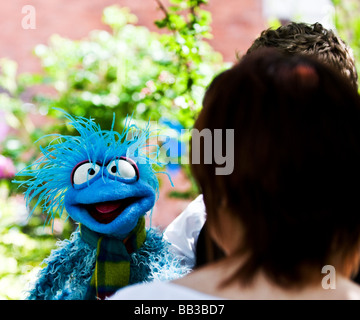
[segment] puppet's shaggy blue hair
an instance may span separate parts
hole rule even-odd
[[[163,165],[157,161],[158,147],[154,145],[155,151],[147,155],[143,149],[148,147],[147,142],[149,138],[158,136],[155,132],[150,130],[149,124],[143,129],[139,129],[135,124],[131,124],[131,117],[126,117],[124,128],[121,134],[113,130],[115,119],[110,130],[103,130],[93,120],[82,117],[74,117],[65,113],[66,117],[79,134],[78,136],[62,135],[57,134],[49,135],[55,137],[46,148],[39,147],[43,154],[34,164],[25,168],[18,173],[17,177],[30,177],[26,181],[16,180],[12,181],[27,188],[25,195],[27,206],[36,199],[35,204],[30,212],[30,216],[37,206],[41,205],[42,210],[48,214],[47,222],[51,222],[58,213],[61,218],[64,210],[64,197],[66,192],[71,186],[70,178],[73,168],[81,161],[88,160],[93,163],[100,162],[104,164],[115,157],[126,156],[131,158],[138,162],[142,180],[146,181],[158,195],[158,181],[155,175],[154,167]]]

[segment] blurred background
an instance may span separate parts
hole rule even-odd
[[[16,173],[39,157],[39,147],[47,144],[47,139],[36,142],[40,137],[50,133],[75,134],[67,124],[62,114],[53,107],[60,108],[74,115],[92,117],[105,129],[110,129],[113,113],[117,116],[116,129],[121,131],[124,117],[132,113],[140,125],[151,118],[171,137],[165,142],[181,151],[189,136],[180,136],[181,129],[191,129],[200,109],[203,95],[208,84],[217,73],[231,66],[247,49],[263,29],[270,27],[275,28],[290,21],[313,23],[318,22],[336,31],[353,49],[356,60],[360,62],[360,4],[358,0],[177,0],[79,0],[75,1],[65,0],[14,0],[3,3],[0,15],[0,299],[22,299],[28,284],[39,269],[41,261],[54,249],[57,240],[67,238],[76,226],[69,218],[57,218],[50,224],[45,223],[46,217],[39,209],[29,218],[32,204],[27,208],[23,199],[24,190],[11,183]],[[163,230],[198,194],[187,165],[173,163],[166,167],[174,183],[173,188],[166,176],[159,176],[161,186],[160,195],[153,212],[151,224]],[[182,156],[175,151],[174,157]]]

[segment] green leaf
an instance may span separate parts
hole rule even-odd
[[[166,18],[162,20],[157,20],[154,22],[157,27],[160,28],[164,28],[166,27],[168,23],[168,19]]]

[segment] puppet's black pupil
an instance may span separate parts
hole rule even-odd
[[[117,170],[116,166],[112,166],[111,169],[111,171],[112,173],[116,173],[117,171]]]
[[[95,170],[92,168],[91,167],[88,171],[89,176],[90,175],[94,175],[95,174]]]

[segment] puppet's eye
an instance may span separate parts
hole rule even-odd
[[[136,177],[137,180],[139,178],[139,174],[138,169],[134,161],[130,159],[123,157],[119,158],[112,161],[111,161],[107,167],[108,173],[116,177],[127,179],[131,179],[135,177]]]
[[[100,170],[100,166],[97,164],[92,163],[88,162],[82,162],[77,165],[74,169],[72,175],[72,183],[75,185],[79,185],[84,183],[90,180],[95,177]]]

